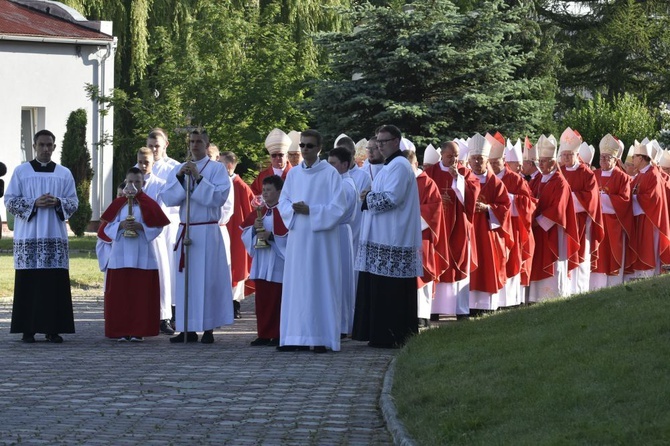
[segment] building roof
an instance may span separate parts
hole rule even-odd
[[[113,36],[100,32],[94,28],[101,22],[87,21],[75,11],[55,1],[32,0],[0,0],[0,40],[16,37],[51,39],[68,40],[75,42],[81,40],[98,40],[109,41],[113,40]]]

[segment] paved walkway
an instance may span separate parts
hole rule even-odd
[[[345,340],[339,353],[316,354],[309,352],[281,353],[270,347],[250,347],[248,343],[256,337],[252,298],[242,303],[243,320],[215,332],[215,344],[170,344],[166,335],[148,339],[143,343],[118,343],[103,337],[102,299],[93,297],[75,299],[76,334],[64,336],[65,342],[59,345],[42,342],[42,335],[36,335],[37,342],[31,345],[22,343],[19,335],[9,333],[11,303],[0,303],[0,444],[183,445],[215,444],[220,445],[384,445],[393,444],[378,406],[383,376],[395,351],[371,349],[364,343]]]

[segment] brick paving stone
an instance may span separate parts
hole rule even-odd
[[[311,352],[277,352],[274,348],[250,347],[248,343],[256,337],[253,298],[242,302],[242,319],[215,331],[215,344],[170,344],[167,336],[147,337],[143,343],[121,343],[104,338],[103,301],[99,296],[74,298],[77,334],[63,335],[65,342],[59,345],[47,343],[42,335],[37,335],[35,344],[22,344],[19,334],[10,334],[11,300],[0,299],[0,350],[2,377],[0,384],[0,444],[189,445],[209,444],[236,445],[385,445],[393,444],[378,406],[383,376],[395,351],[369,348],[363,343],[345,339],[340,352],[317,355]]]

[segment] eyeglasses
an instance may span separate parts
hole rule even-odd
[[[284,154],[282,153],[275,153],[270,156],[273,158],[283,158],[284,156]]]
[[[385,143],[393,140],[397,138],[390,138],[388,139],[377,139],[376,141],[378,145],[382,145],[385,144]]]
[[[310,143],[300,143],[299,146],[301,148],[313,149],[313,148],[317,147],[316,144]]]

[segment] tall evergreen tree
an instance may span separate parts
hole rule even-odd
[[[646,97],[649,104],[655,104],[670,97],[670,72],[666,62],[670,55],[670,35],[666,32],[670,24],[670,4],[664,0],[616,0],[610,1],[588,0],[569,1],[565,0],[536,0],[541,18],[556,25],[562,30],[558,38],[567,44],[564,58],[565,70],[559,78],[563,92],[571,96],[575,93],[586,92],[590,94],[600,93],[610,98],[625,92],[636,95],[640,99]]]
[[[84,235],[85,230],[92,216],[92,209],[90,203],[90,187],[94,172],[91,166],[91,159],[86,140],[87,114],[83,108],[71,112],[66,124],[66,132],[63,138],[61,160],[62,165],[71,170],[76,186],[76,191],[79,204],[77,211],[69,218],[70,227],[75,234],[80,237]]]
[[[486,0],[478,3],[475,8],[462,12],[449,0],[418,0],[402,8],[361,6],[345,16],[358,27],[351,33],[328,33],[321,39],[331,57],[331,73],[327,79],[317,84],[314,99],[310,105],[318,128],[331,137],[343,131],[357,138],[369,136],[379,124],[395,123],[419,146],[449,137],[464,136],[496,129],[510,135],[533,134],[542,130],[553,110],[553,98],[547,92],[556,84],[552,72],[542,72],[539,77],[530,69],[536,62],[540,41],[520,36],[530,12],[524,5],[507,6],[503,0]]]

